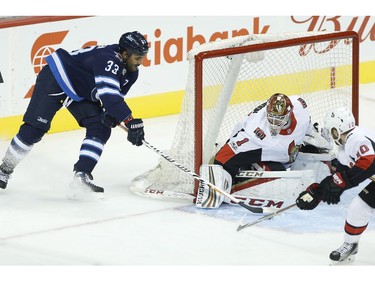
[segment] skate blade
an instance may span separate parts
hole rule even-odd
[[[346,265],[351,263],[355,260],[355,256],[353,255],[352,255],[341,261],[336,261],[330,260],[330,264],[328,265],[332,266],[341,265]]]

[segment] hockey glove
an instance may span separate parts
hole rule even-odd
[[[116,127],[119,123],[115,118],[110,115],[105,111],[101,114],[101,122],[104,126],[112,128]]]
[[[317,148],[323,152],[330,150],[333,148],[332,142],[330,140],[323,131],[323,130],[319,128],[319,124],[318,123],[314,123],[309,131],[305,136],[304,143],[304,145],[309,145],[313,146]]]
[[[328,204],[336,204],[340,202],[340,197],[343,192],[347,189],[351,188],[352,186],[345,172],[343,171],[341,172],[337,172],[331,176],[329,176],[322,180],[321,184],[320,185],[322,189],[322,201],[327,203]]]
[[[296,200],[297,207],[301,209],[302,210],[312,210],[318,206],[321,200],[321,196],[319,184],[315,183],[312,183],[305,191],[301,192]]]
[[[135,119],[129,118],[131,119],[127,119],[124,123],[128,129],[128,135],[127,140],[133,144],[133,145],[140,146],[143,144],[144,136],[145,136],[144,129],[144,125],[142,119]]]

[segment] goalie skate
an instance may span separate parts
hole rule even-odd
[[[358,243],[349,243],[345,242],[344,244],[337,249],[331,252],[330,257],[330,265],[347,264],[352,262],[355,260],[355,256],[358,252]]]

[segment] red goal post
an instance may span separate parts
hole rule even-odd
[[[351,107],[358,124],[359,56],[359,40],[356,32],[349,31],[345,32],[316,32],[269,34],[242,36],[201,45],[188,52],[189,68],[188,81],[172,146],[168,152],[171,157],[198,174],[201,164],[210,162],[216,151],[230,136],[235,124],[242,119],[254,108],[276,92],[301,96],[308,104],[313,121],[322,123],[326,112],[330,108],[344,105]],[[153,197],[158,194],[162,197],[164,192],[171,191],[177,193],[196,194],[197,186],[193,178],[161,159],[157,167],[136,178],[132,183],[131,190],[139,194]]]

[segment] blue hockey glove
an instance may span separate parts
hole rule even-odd
[[[140,146],[143,144],[144,136],[145,136],[144,129],[144,125],[142,119],[135,119],[129,118],[124,122],[128,130],[128,138],[127,136],[128,141],[132,143],[133,145]]]

